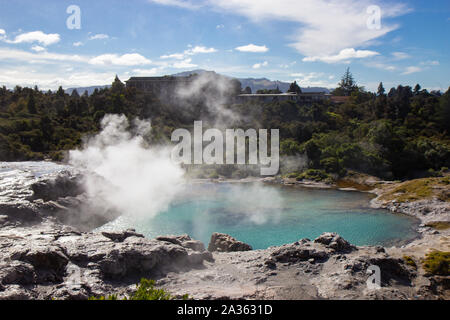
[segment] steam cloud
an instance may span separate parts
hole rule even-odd
[[[122,214],[140,218],[151,217],[166,209],[182,188],[184,171],[170,160],[170,147],[149,147],[145,142],[144,137],[151,129],[150,123],[145,121],[136,121],[130,125],[128,119],[123,115],[106,115],[101,124],[103,129],[99,134],[87,141],[81,150],[71,151],[69,155],[69,163],[75,167],[86,170],[93,174],[88,174],[85,179],[85,187],[87,195],[94,201],[96,206],[102,207],[108,210],[115,210]]]

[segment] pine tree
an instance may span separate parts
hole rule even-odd
[[[378,96],[384,96],[385,92],[385,89],[382,82],[381,81],[378,87],[378,93],[377,91]]]
[[[354,91],[358,89],[358,87],[355,81],[351,72],[350,73],[350,68],[347,68],[347,69],[339,84],[339,86],[337,89],[337,93],[341,94],[345,96],[350,96]]]

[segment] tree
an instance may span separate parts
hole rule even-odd
[[[335,95],[337,95],[350,96],[354,91],[358,89],[358,87],[355,81],[351,72],[350,73],[350,68],[347,68],[347,69],[341,80],[339,84],[339,86],[335,91]]]
[[[123,93],[125,89],[125,86],[118,77],[117,74],[114,81],[112,84],[112,92],[115,93]]]
[[[385,92],[385,89],[382,82],[381,81],[378,87],[378,93],[377,91],[378,96],[384,96]]]
[[[447,130],[445,131],[450,132],[450,86],[449,88],[445,94],[440,97],[440,103],[439,108],[437,114],[437,121],[440,125],[442,129]]]
[[[71,97],[75,98],[79,98],[80,97],[78,92],[75,88],[72,92]]]
[[[301,94],[302,92],[301,88],[299,87],[296,81],[294,81],[290,86],[287,92],[290,93],[292,93]]]
[[[246,94],[252,94],[252,89],[248,86],[244,89],[243,93]]]
[[[28,112],[32,114],[36,114],[37,113],[36,104],[33,93],[30,93],[28,100],[27,105]]]
[[[62,87],[61,85],[58,89],[57,94],[57,96],[62,97],[66,96],[65,95],[65,92],[63,88]]]
[[[418,84],[416,84],[416,85],[413,92],[415,96],[416,95],[419,95],[421,90],[421,86]]]

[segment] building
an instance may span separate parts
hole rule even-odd
[[[187,86],[193,82],[197,77],[196,75],[190,75],[192,76],[184,77],[165,76],[163,77],[133,77],[126,81],[126,86],[128,87],[135,88],[141,91],[150,92],[156,95],[161,96],[171,96],[179,88]]]
[[[269,103],[275,101],[297,101],[298,99],[298,95],[294,93],[283,93],[279,94],[240,94],[237,99],[239,103],[244,103],[248,101],[256,101],[264,103]]]
[[[268,103],[276,101],[293,101],[298,102],[304,104],[312,104],[315,102],[319,102],[323,101],[330,100],[331,95],[324,92],[310,92],[306,93],[302,93],[298,94],[294,93],[267,94],[242,94],[238,96],[238,103],[244,103],[250,101],[255,101],[263,103]]]

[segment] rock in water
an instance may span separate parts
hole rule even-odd
[[[214,233],[211,238],[211,240],[208,247],[208,251],[213,252],[232,252],[245,251],[249,251],[253,250],[251,246],[247,244],[237,240],[229,235],[218,233]]]

